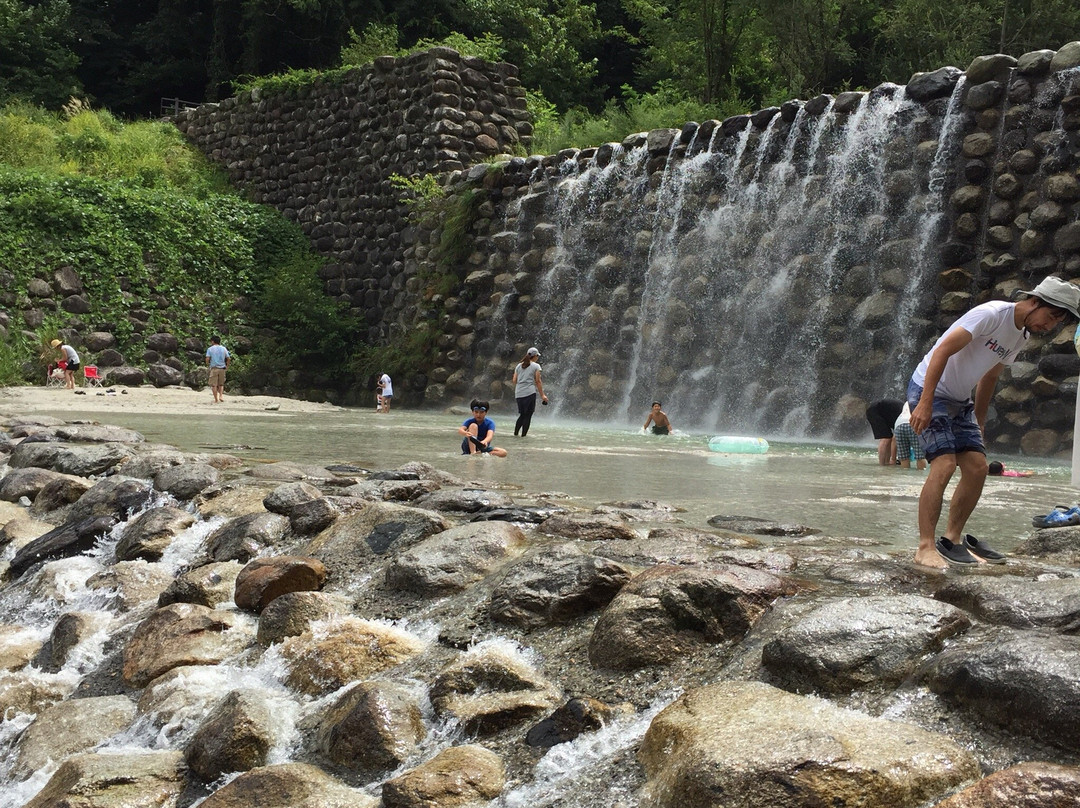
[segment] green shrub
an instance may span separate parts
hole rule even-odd
[[[628,87],[623,86],[623,100],[611,100],[599,114],[594,115],[580,108],[572,109],[557,118],[553,106],[534,94],[526,94],[534,120],[534,130],[531,151],[540,154],[554,154],[565,148],[587,148],[607,142],[620,142],[629,134],[660,128],[678,128],[688,121],[701,121],[709,119],[722,119],[746,110],[742,102],[735,101],[721,105],[704,105],[662,84],[654,93],[638,94]]]

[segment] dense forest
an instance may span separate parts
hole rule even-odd
[[[1080,39],[1080,4],[1073,0],[759,0],[156,0],[0,0],[0,104],[16,99],[56,109],[74,95],[127,118],[158,114],[161,97],[176,97],[195,102],[218,100],[254,77],[300,69],[328,69],[356,63],[381,49],[388,53],[458,37],[485,46],[484,55],[505,58],[521,67],[523,83],[560,115],[574,110],[594,113],[653,94],[724,109],[746,109],[788,98],[872,85],[885,80],[905,82],[913,72],[952,63],[964,67],[976,55],[997,52],[1019,54]]]

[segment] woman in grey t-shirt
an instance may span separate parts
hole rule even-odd
[[[549,401],[543,390],[541,379],[541,367],[535,360],[539,357],[540,353],[536,347],[531,347],[521,361],[515,368],[512,381],[515,386],[515,398],[518,406],[519,416],[515,425],[514,435],[523,437],[527,435],[536,404],[537,394],[545,405]]]

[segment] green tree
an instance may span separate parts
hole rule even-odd
[[[57,109],[70,98],[81,93],[81,86],[75,74],[79,59],[70,47],[73,36],[68,24],[70,8],[65,0],[49,0],[32,4],[18,0],[0,0],[0,103],[18,99]]]
[[[505,44],[507,61],[519,66],[522,84],[540,91],[562,110],[574,105],[597,105],[605,88],[597,85],[598,59],[582,56],[605,35],[597,20],[595,7],[585,0],[462,0],[462,10],[455,20],[456,28],[473,37],[488,33],[497,37]]]
[[[757,3],[750,0],[626,0],[626,9],[641,24],[641,35],[646,44],[644,70],[653,82],[670,77],[679,88],[708,104],[729,99],[734,93],[734,73],[743,55],[742,46],[750,25],[756,16]]]

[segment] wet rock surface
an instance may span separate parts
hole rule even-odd
[[[52,759],[29,805],[100,804],[247,806],[457,805],[504,799],[543,806],[550,776],[565,799],[581,805],[704,806],[789,806],[847,804],[896,808],[1048,805],[1073,799],[1080,755],[1075,573],[1066,529],[1032,532],[1031,555],[1013,554],[1005,567],[944,576],[915,568],[907,558],[860,537],[751,534],[761,523],[694,525],[660,502],[622,501],[591,507],[515,489],[505,507],[468,511],[490,493],[421,465],[388,471],[384,479],[341,468],[336,485],[306,465],[277,466],[270,474],[296,480],[264,482],[227,463],[220,480],[180,509],[158,487],[160,471],[198,462],[157,447],[151,455],[166,463],[143,480],[116,475],[96,482],[55,513],[67,513],[58,527],[29,519],[27,506],[4,501],[0,539],[16,568],[2,591],[7,623],[0,631],[0,709],[20,723],[0,774],[27,789],[33,760]],[[72,514],[122,523],[78,552],[74,543],[49,558],[18,555],[52,530],[73,531]],[[334,522],[310,532],[294,519],[299,508],[332,502]],[[375,497],[417,483],[449,510]],[[370,498],[341,494],[368,482]],[[38,621],[32,632],[17,624],[24,613]]]
[[[715,805],[715,794],[731,795],[724,801],[735,808],[768,805],[781,808],[830,803],[903,808],[914,808],[929,798],[978,777],[978,766],[973,756],[946,736],[836,708],[828,702],[789,694],[760,683],[727,682],[696,689],[679,698],[656,717],[647,731],[638,754],[649,778],[641,805],[653,808],[704,808]],[[919,746],[920,755],[912,756],[911,746]]]

